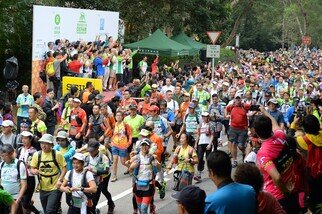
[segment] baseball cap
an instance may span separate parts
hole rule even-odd
[[[213,82],[212,80],[212,84],[217,84],[218,82],[214,80]]]
[[[223,82],[222,86],[223,85],[229,87],[229,83],[227,82]]]
[[[39,140],[40,143],[47,143],[54,144],[54,138],[51,134],[47,134],[47,133],[43,135]]]
[[[208,117],[209,116],[209,112],[202,112],[201,116]]]
[[[138,134],[146,137],[151,133],[151,132],[145,129],[141,129],[140,133]]]
[[[265,96],[271,96],[271,92],[270,91],[266,91],[265,94]]]
[[[5,120],[2,122],[2,126],[5,127],[11,126],[12,128],[14,126],[13,122],[10,120]]]
[[[145,92],[144,96],[146,97],[150,97],[151,95],[152,94],[148,91],[146,92]]]
[[[278,101],[275,99],[271,99],[267,102],[269,103],[267,104],[272,103],[276,105],[278,104]]]
[[[97,94],[95,97],[95,99],[103,99],[105,97],[101,94]]]
[[[152,111],[158,111],[159,109],[160,108],[155,105],[151,105],[153,106],[150,106],[149,110]]]
[[[21,134],[21,136],[28,137],[34,136],[33,135],[31,132],[27,131],[22,131]]]
[[[156,84],[152,84],[152,88],[158,88],[158,85]]]
[[[196,105],[195,104],[191,102],[189,105],[189,108],[191,108],[195,109],[196,107]]]
[[[140,147],[141,146],[144,144],[148,145],[149,147],[151,145],[151,141],[148,139],[147,138],[143,139],[140,143]]]
[[[87,150],[89,152],[91,152],[99,148],[100,147],[100,143],[98,141],[94,140],[90,140],[88,143]]]
[[[194,99],[193,97],[191,101],[193,102],[195,102],[193,101],[198,102],[198,98],[194,97]]]
[[[242,98],[242,94],[240,93],[236,93],[234,98],[237,99],[238,98]]]
[[[67,139],[68,137],[68,133],[64,131],[59,131],[56,137],[56,138],[60,138]]]
[[[184,92],[184,96],[186,96],[190,97],[190,94],[186,92],[185,94]]]
[[[196,186],[195,186],[192,185],[184,187],[180,192],[178,192],[170,196],[175,199],[179,202],[179,203],[183,205],[188,212],[189,213],[195,213],[203,209],[204,207],[206,195],[205,191]]]
[[[76,159],[84,162],[85,160],[85,156],[81,153],[75,153],[72,157],[71,159]]]
[[[136,105],[132,104],[130,104],[129,107],[129,109],[136,109],[138,107]]]
[[[81,103],[81,100],[77,98],[75,98],[74,97],[73,102],[80,103]]]

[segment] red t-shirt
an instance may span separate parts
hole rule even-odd
[[[230,126],[236,129],[246,129],[248,128],[248,124],[247,111],[249,110],[250,106],[249,104],[242,104],[242,106],[237,106],[233,104],[234,105],[228,105],[227,108],[227,112],[230,113]]]
[[[80,68],[84,65],[82,63],[76,60],[71,61],[68,65],[68,69],[76,73],[79,73],[80,72]]]
[[[270,193],[278,200],[284,198],[284,195],[275,184],[272,178],[270,177],[269,172],[271,170],[275,167],[274,161],[285,146],[286,134],[281,130],[276,130],[271,138],[267,139],[263,142],[261,147],[257,154],[257,164],[263,175],[264,179],[264,190]],[[294,172],[294,164],[292,164],[282,175],[281,173],[282,180],[285,184],[290,185],[296,182],[296,176]]]

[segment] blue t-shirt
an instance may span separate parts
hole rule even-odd
[[[280,111],[276,110],[274,111],[269,111],[269,114],[276,120],[278,124],[284,123],[284,117],[282,113]]]
[[[24,94],[21,94],[17,97],[16,102],[19,106],[17,113],[17,116],[27,118],[29,117],[28,110],[29,110],[29,106],[32,106],[34,104],[34,100],[32,95],[29,94],[28,93],[26,97]]]
[[[96,67],[97,72],[97,76],[103,76],[105,72],[105,71],[103,67],[103,62],[101,58],[100,57],[96,57],[94,60],[94,62],[93,62]]]
[[[219,214],[251,214],[256,213],[256,195],[254,189],[250,186],[242,184],[236,183],[230,183],[220,188],[216,191],[206,197],[205,202],[205,209],[204,214],[212,214],[214,213]]]

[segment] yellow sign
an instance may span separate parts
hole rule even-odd
[[[64,96],[66,94],[71,91],[70,90],[72,86],[76,86],[79,90],[80,91],[84,90],[86,87],[86,83],[91,81],[95,89],[96,90],[100,91],[101,94],[102,92],[102,80],[100,79],[85,78],[77,77],[69,77],[65,76],[64,78],[63,76],[62,87],[62,92]]]

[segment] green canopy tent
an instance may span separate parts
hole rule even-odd
[[[162,31],[158,29],[153,34],[146,38],[137,42],[126,44],[123,46],[125,47],[133,49],[137,49],[139,53],[144,54],[151,54],[163,56],[172,56],[189,55],[191,54],[192,48],[184,45],[172,40],[165,35]]]
[[[207,45],[196,41],[192,39],[192,38],[188,36],[182,31],[181,33],[177,35],[172,37],[171,39],[175,41],[191,48],[193,50],[189,52],[191,53],[189,54],[197,55],[195,54],[199,54],[199,51],[202,50],[206,49]]]

